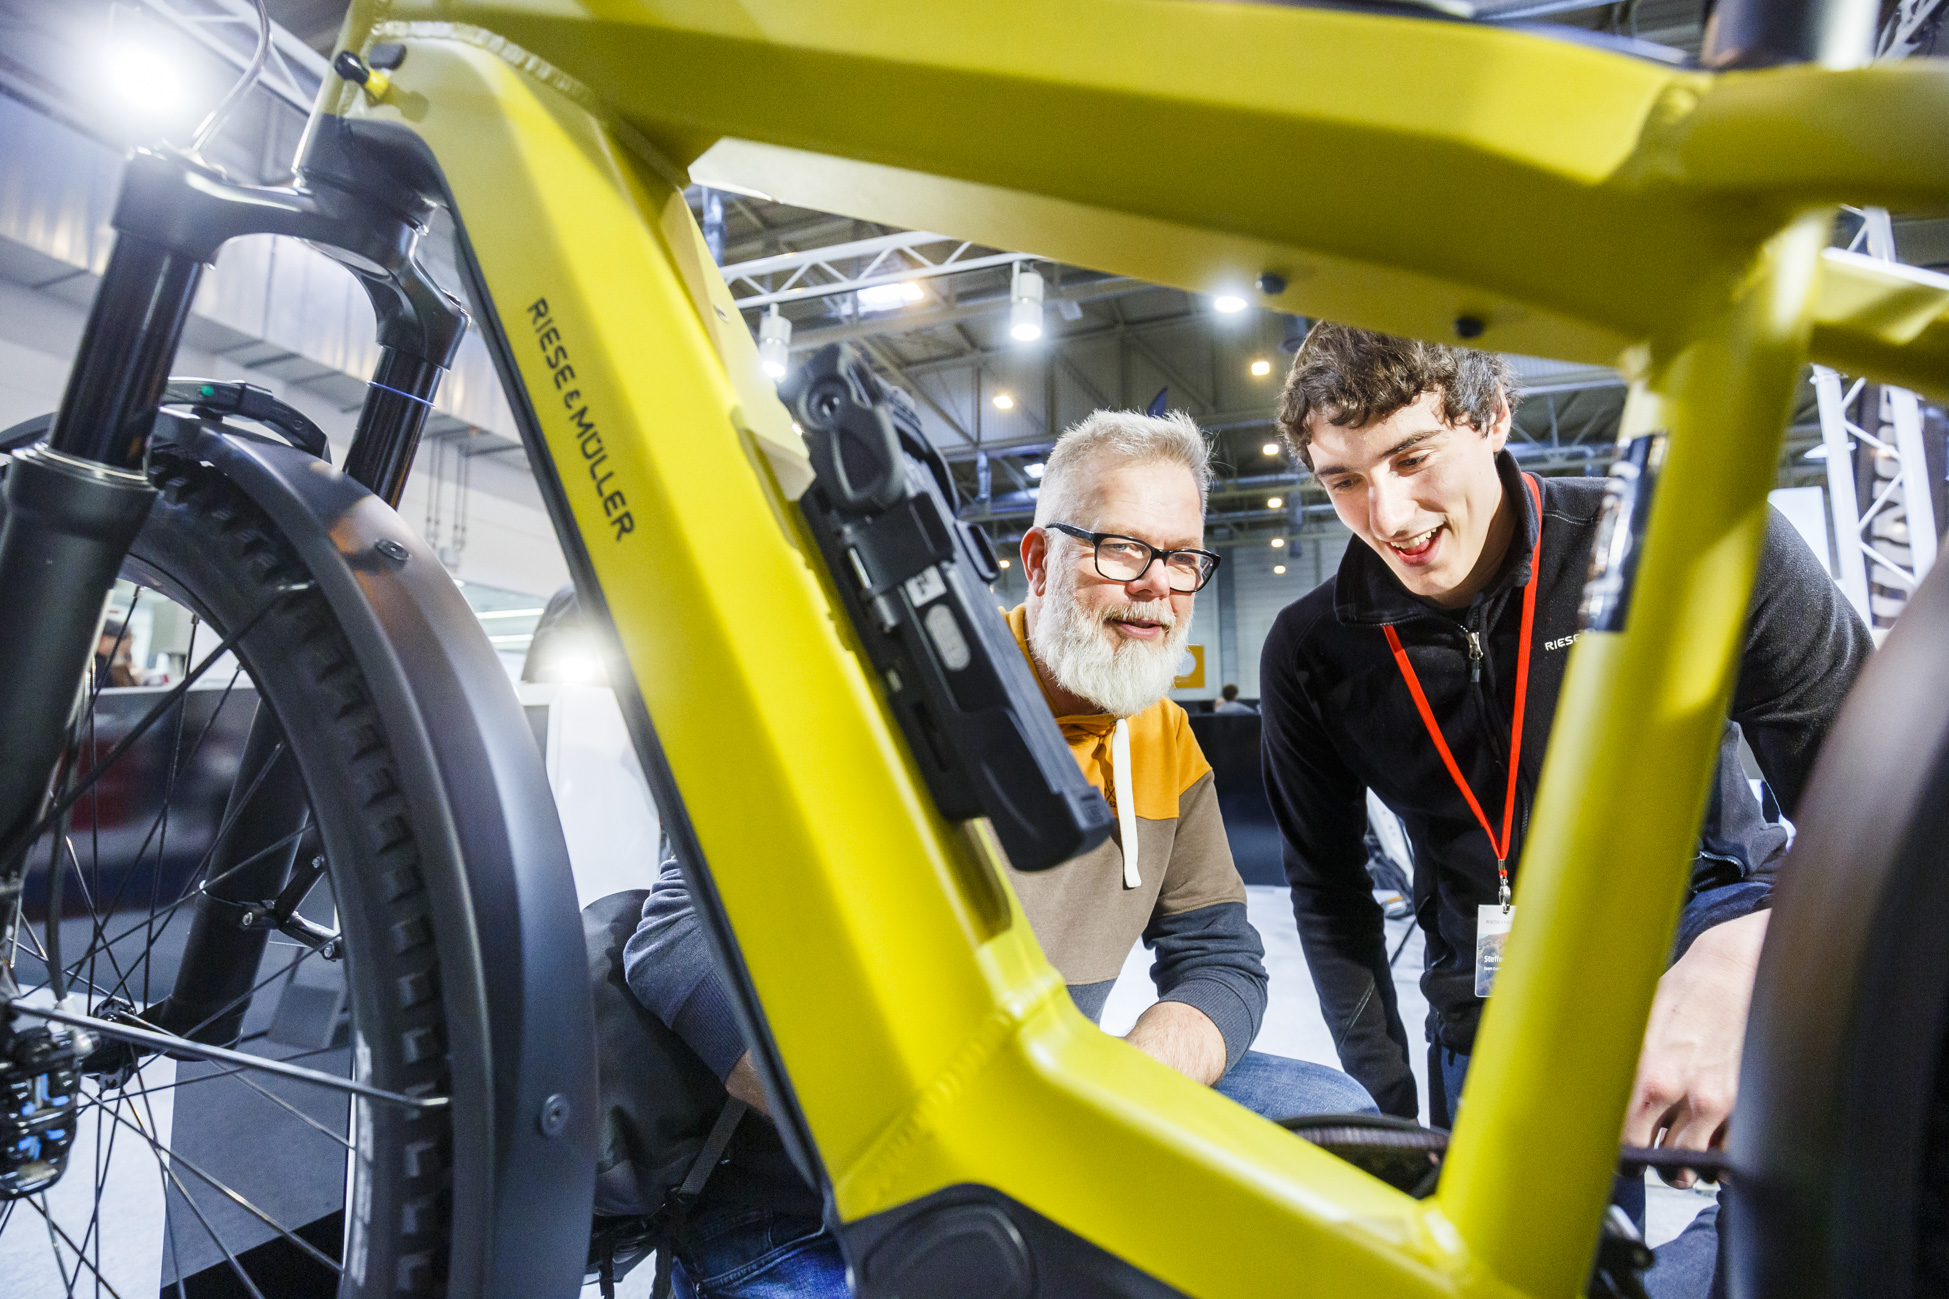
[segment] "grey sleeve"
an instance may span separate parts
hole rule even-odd
[[[1245,903],[1224,902],[1185,912],[1154,915],[1142,938],[1155,955],[1151,973],[1161,1001],[1181,1002],[1205,1013],[1219,1029],[1225,1041],[1228,1071],[1242,1058],[1256,1037],[1267,1003],[1268,976],[1263,963],[1264,949],[1260,938],[1248,919]]]
[[[658,877],[646,900],[640,922],[624,949],[625,978],[634,995],[692,1048],[722,1081],[747,1050],[731,1008],[731,1003],[690,898],[686,884],[666,841],[661,856]]]

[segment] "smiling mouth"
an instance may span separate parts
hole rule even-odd
[[[1135,619],[1109,619],[1110,624],[1124,634],[1146,639],[1169,630],[1165,624],[1149,620]]]
[[[1431,550],[1437,538],[1445,525],[1438,525],[1419,534],[1401,541],[1391,541],[1385,542],[1395,553],[1403,559],[1411,562],[1425,558]]]

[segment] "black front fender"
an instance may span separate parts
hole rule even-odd
[[[544,763],[506,673],[476,619],[438,559],[394,511],[364,487],[324,462],[286,445],[178,421],[175,445],[221,472],[270,515],[316,577],[355,653],[389,731],[405,788],[425,837],[453,1061],[454,1241],[448,1293],[490,1299],[550,1299],[578,1292],[587,1255],[598,1129],[593,1017],[574,882]]]

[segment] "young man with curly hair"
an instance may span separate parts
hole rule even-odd
[[[1294,910],[1313,979],[1344,1066],[1389,1113],[1414,1118],[1418,1100],[1363,848],[1368,789],[1400,817],[1415,850],[1414,913],[1425,935],[1431,1123],[1451,1125],[1501,945],[1496,932],[1477,933],[1479,908],[1497,917],[1521,855],[1570,647],[1582,631],[1581,606],[1604,494],[1603,479],[1526,475],[1507,447],[1519,385],[1502,357],[1319,322],[1297,352],[1281,399],[1279,428],[1354,536],[1335,577],[1282,612],[1264,646],[1261,671],[1265,779],[1282,835]],[[1737,758],[1741,731],[1781,807],[1791,816],[1842,698],[1872,647],[1867,631],[1791,526],[1775,512],[1769,521],[1728,728],[1673,959],[1657,994],[1622,1135],[1628,1144],[1703,1149],[1721,1142],[1736,1092],[1740,1045],[1784,831],[1763,817]],[[1710,1214],[1646,1278],[1658,1294],[1705,1294],[1715,1251]]]

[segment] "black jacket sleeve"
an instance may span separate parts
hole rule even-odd
[[[1699,934],[1716,925],[1766,907],[1786,845],[1785,830],[1764,818],[1738,759],[1737,738],[1742,731],[1780,807],[1790,818],[1805,789],[1821,744],[1873,646],[1868,630],[1790,523],[1777,511],[1771,511],[1749,611],[1739,670],[1728,727],[1700,841],[1690,897],[1682,917],[1673,959],[1682,956]]]
[[[1372,895],[1363,840],[1366,827],[1365,786],[1347,770],[1322,725],[1290,648],[1303,631],[1282,617],[1264,646],[1261,665],[1262,758],[1265,786],[1283,839],[1284,859],[1298,930],[1323,1012],[1344,1069],[1368,1090],[1384,1113],[1412,1119],[1418,1116],[1418,1096],[1386,952],[1382,911]]]
[[[1772,510],[1751,603],[1731,717],[1740,726],[1782,811],[1791,819],[1807,786],[1818,751],[1874,646],[1868,630],[1792,525],[1777,511]]]

